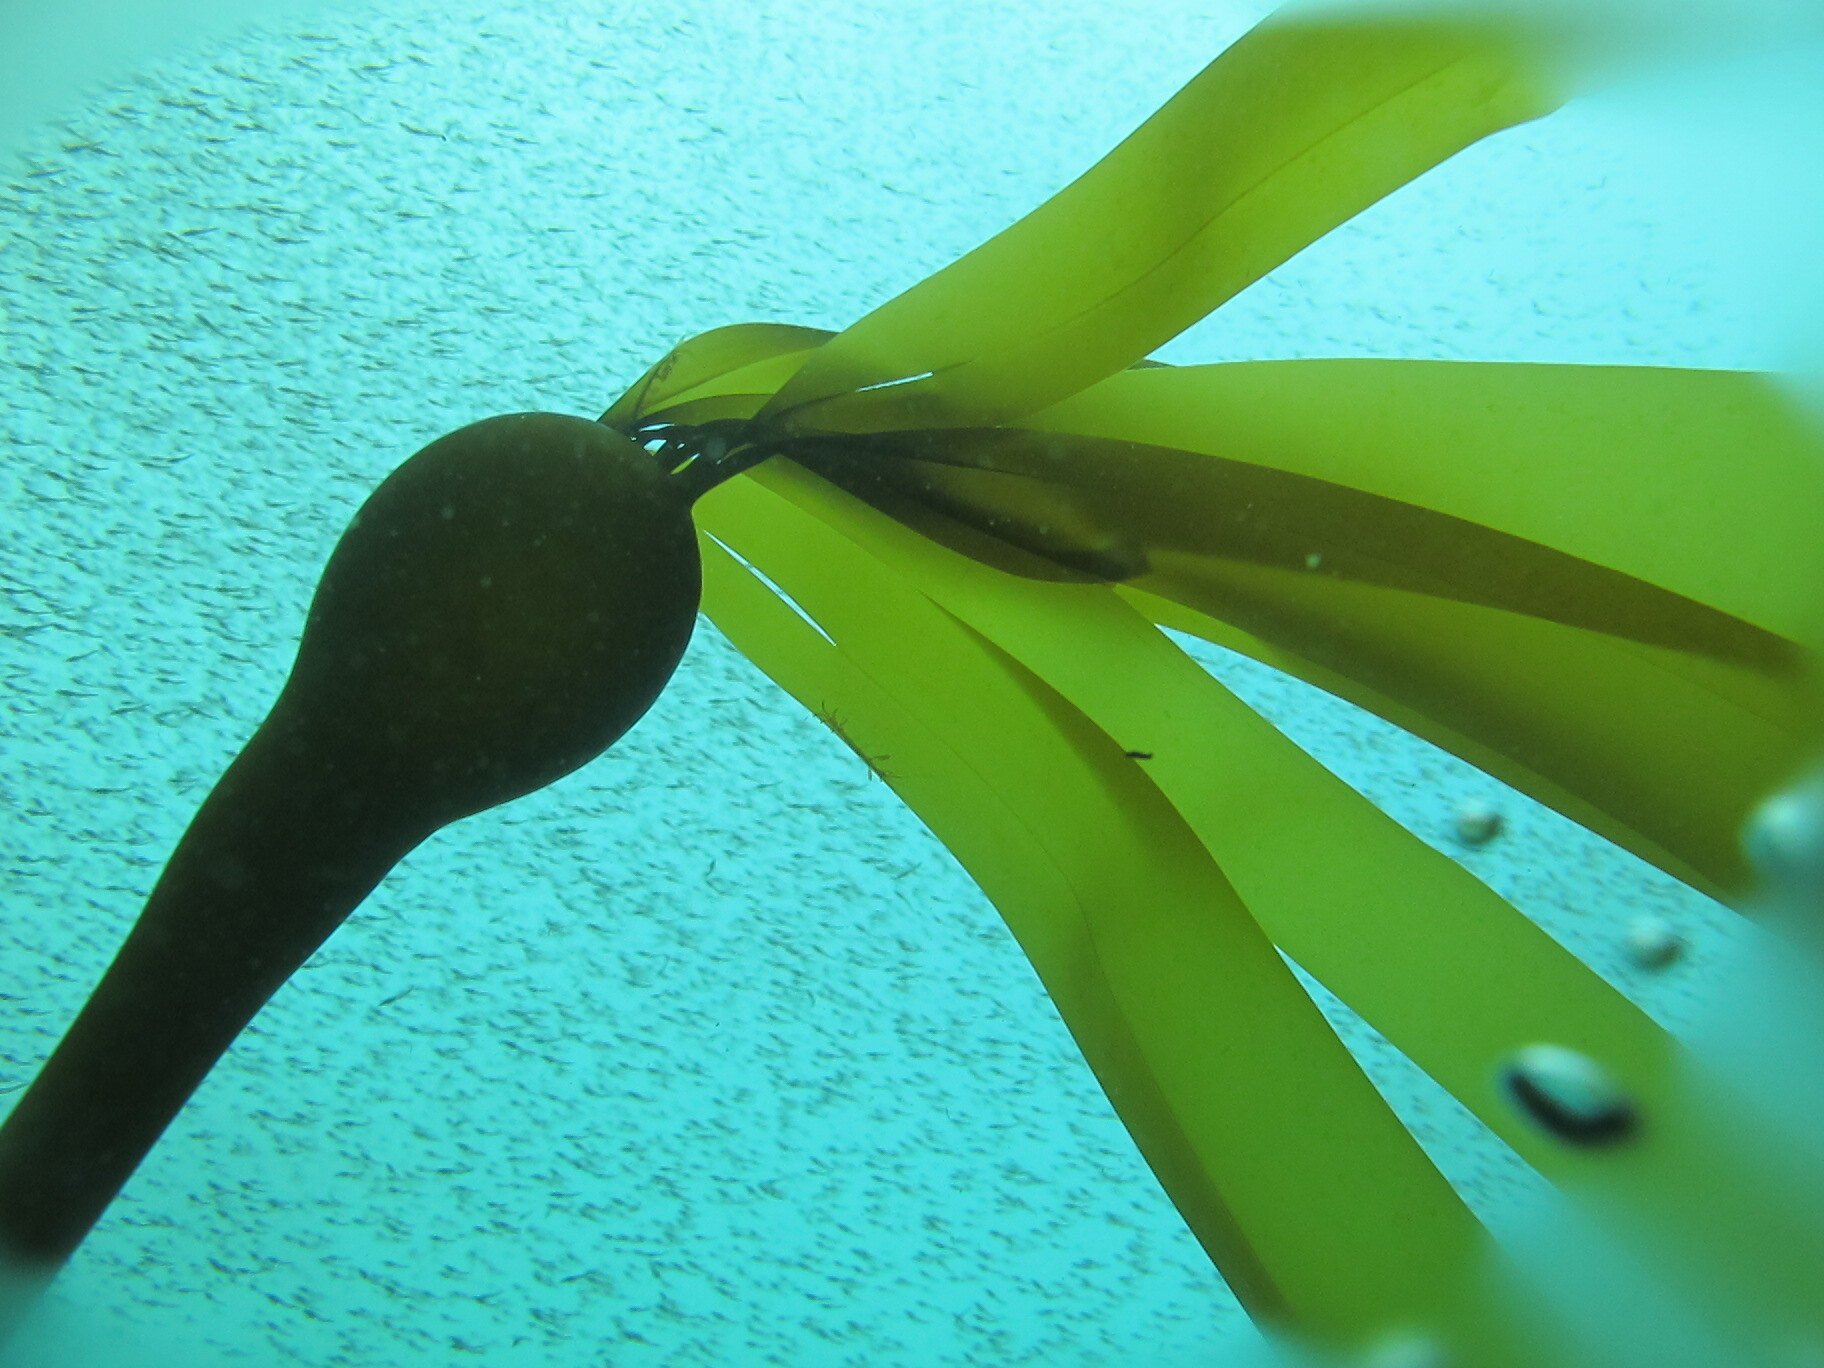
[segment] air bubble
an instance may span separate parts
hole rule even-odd
[[[1501,1082],[1513,1104],[1539,1126],[1568,1143],[1587,1146],[1610,1145],[1630,1138],[1638,1131],[1639,1119],[1635,1106],[1599,1063],[1578,1052],[1555,1044],[1532,1044],[1517,1052],[1502,1069]]]
[[[1750,814],[1742,829],[1742,850],[1772,896],[1797,908],[1824,908],[1824,765],[1817,765],[1787,787],[1765,798]]]
[[[1487,803],[1476,800],[1470,800],[1459,804],[1454,815],[1454,826],[1457,837],[1462,843],[1474,847],[1486,845],[1502,833],[1505,823],[1500,811]]]
[[[1637,967],[1655,970],[1666,968],[1681,958],[1686,948],[1684,938],[1667,923],[1658,917],[1642,915],[1633,920],[1627,929],[1625,943],[1628,956]]]
[[[1386,1336],[1375,1343],[1358,1361],[1358,1368],[1448,1368],[1451,1361],[1442,1343],[1434,1336],[1422,1332],[1400,1331]]]

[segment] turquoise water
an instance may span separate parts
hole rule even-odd
[[[1171,5],[1140,21],[1075,5],[851,7],[839,18],[807,0],[758,12],[706,5],[347,10],[163,58],[28,135],[0,196],[0,438],[0,895],[8,930],[0,973],[0,1087],[26,1084],[108,961],[192,812],[276,694],[322,561],[364,494],[411,450],[471,419],[528,408],[595,414],[680,338],[716,324],[770,317],[837,328],[993,233],[1090,164],[1265,9]],[[1228,1361],[1250,1341],[1244,1317],[1149,1175],[994,910],[860,761],[704,625],[656,709],[603,759],[543,793],[446,830],[413,854],[260,1016],[166,1136],[53,1291],[37,1355],[46,1363],[1186,1365]],[[1168,359],[1363,354],[1746,366],[1771,360],[1757,300],[1656,155],[1643,104],[1591,102],[1483,145],[1334,234],[1167,350]],[[1736,931],[1720,910],[1391,730],[1211,650],[1210,666],[1417,833],[1453,851],[1667,1023],[1688,1023]],[[1491,1222],[1518,1222],[1539,1194],[1512,1157],[1358,1022],[1326,1005],[1438,1161]],[[1622,931],[1643,910],[1666,917],[1695,948],[1665,975],[1629,966]],[[1501,804],[1508,834],[1474,852],[1454,842],[1450,814],[1467,795]]]

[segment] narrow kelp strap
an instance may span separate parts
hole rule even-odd
[[[1668,835],[1685,855],[1678,855],[1604,809],[1622,806],[1609,791],[1618,784],[1630,795],[1646,788],[1618,775],[1598,786],[1594,799],[1570,788],[1481,738],[1438,720],[1451,710],[1428,701],[1426,712],[1406,702],[1408,677],[1389,669],[1389,694],[1348,673],[1349,661],[1336,669],[1240,626],[1167,598],[1123,585],[1117,591],[1151,622],[1245,655],[1368,711],[1462,759],[1687,884],[1716,897],[1747,878],[1741,857],[1726,829],[1745,794],[1765,792],[1762,776],[1782,773],[1786,746],[1760,747],[1754,764],[1744,765],[1738,751],[1728,763],[1721,788],[1704,795],[1680,789],[1673,800],[1685,804],[1678,827]],[[1575,753],[1580,736],[1559,723],[1552,726],[1561,751]],[[1687,858],[1699,833],[1711,857],[1708,870],[1698,868]],[[1593,727],[1608,754],[1619,741],[1613,730]],[[1433,622],[1416,621],[1412,630],[1421,637],[1446,629]],[[1515,677],[1497,660],[1488,671],[1498,679]],[[1532,662],[1520,642],[1514,668],[1522,669]],[[1674,754],[1670,762],[1681,766],[1698,762],[1687,752]],[[1527,753],[1543,763],[1549,749],[1535,745]],[[1588,769],[1588,755],[1573,767],[1580,774]],[[1430,700],[1445,696],[1442,686],[1428,692]],[[1703,762],[1714,758],[1705,742]]]
[[[1205,915],[1247,916],[1475,1112],[1543,1174],[1701,1268],[1710,1268],[1720,1302],[1801,1323],[1809,1314],[1809,1270],[1824,1261],[1824,1241],[1783,1206],[1778,1187],[1755,1167],[1756,1144],[1720,1090],[1682,1074],[1677,1047],[1645,1016],[1492,891],[1380,813],[1207,676],[1105,587],[1033,583],[980,567],[864,510],[815,476],[781,464],[754,475],[797,511],[745,495],[744,554],[789,588],[811,592],[816,565],[841,562],[846,587],[811,609],[839,644],[821,645],[907,691],[908,706],[952,728],[969,719],[997,732],[1007,720],[982,706],[948,668],[966,654],[994,660],[1086,755],[1093,752],[1115,778],[1122,819],[1093,817],[1067,793],[1047,813],[1000,778],[1000,759],[973,737],[967,753],[1038,830],[1055,834],[1067,859],[1128,823],[1188,828],[1241,904],[1204,901]],[[1114,999],[1129,1028],[1158,1050],[1213,1048],[1224,1032],[1238,1032],[1287,1070],[1307,1067],[1276,1030],[1247,1029],[1244,1004],[1225,1001],[1235,982],[1234,940],[1222,939],[1200,958],[1194,946],[1214,930],[1191,921],[1106,914],[1096,901],[1082,903],[1082,927],[1108,969],[1110,943],[1143,948],[1154,991]],[[1621,1147],[1593,1151],[1563,1144],[1525,1119],[1498,1085],[1502,1062],[1539,1040],[1573,1048],[1600,1062],[1645,1117],[1643,1132]],[[954,828],[938,825],[914,765],[891,749],[896,787],[947,842]],[[860,620],[862,598],[929,621],[912,646],[892,642],[894,626]],[[934,685],[909,678],[907,650],[960,692],[950,700],[911,697]],[[1208,980],[1176,997],[1156,991],[1177,964]],[[1003,758],[1040,787],[1061,770],[1027,755]],[[1193,1135],[1195,1089],[1161,1099]],[[1110,1096],[1145,1148],[1145,1134],[1100,1066]],[[1064,997],[1059,1009],[1083,1040],[1078,1008]],[[1232,1008],[1244,1014],[1218,1021],[1202,1015]],[[1022,935],[1049,988],[1055,981]],[[1230,1173],[1209,1173],[1219,1191]]]
[[[1496,131],[1545,114],[1558,102],[1542,44],[1520,24],[1455,15],[1320,15],[1293,10],[1272,16],[1229,48],[1087,173],[999,235],[861,319],[816,352],[761,413],[790,431],[831,433],[1007,423],[1133,364],[1327,232],[1455,153]]]
[[[997,427],[808,440],[791,444],[791,454],[854,489],[895,489],[912,524],[937,534],[935,513],[1020,544],[1064,554],[1119,544],[1130,548],[1128,581],[1150,568],[1229,561],[1449,599],[1736,666],[1758,676],[1791,674],[1804,652],[1789,638],[1647,580],[1478,522],[1340,483],[1273,467],[1273,447],[1211,432],[1180,449],[1134,438]],[[1571,488],[1561,522],[1574,523],[1577,494]],[[1260,461],[1238,458],[1256,449],[1268,454]],[[1802,485],[1782,486],[1803,499]]]
[[[1600,977],[1480,881],[1386,816],[1211,678],[1108,587],[1036,582],[998,572],[936,546],[897,522],[856,512],[842,491],[788,464],[762,471],[756,478],[843,535],[1043,681],[1103,732],[1144,755],[1144,772],[1190,827],[1272,941],[1324,982],[1548,1178],[1717,1261],[1795,1316],[1813,1310],[1809,1271],[1824,1266],[1824,1232],[1791,1218],[1783,1192],[1755,1172],[1768,1147],[1748,1141],[1751,1125],[1721,1090],[1690,1076],[1674,1041]],[[1597,1059],[1648,1119],[1641,1139],[1609,1154],[1567,1147],[1522,1117],[1497,1082],[1501,1062],[1536,1041],[1551,1041]]]
[[[1022,421],[1023,429],[1178,450],[1325,483],[1500,533],[1637,581],[1817,651],[1824,643],[1824,544],[1814,521],[1824,502],[1824,437],[1775,376],[1752,372],[1646,367],[1369,359],[1329,359],[1218,364],[1125,371]],[[1477,567],[1471,563],[1447,571],[1474,591]],[[1584,586],[1615,598],[1608,584]]]
[[[599,421],[626,433],[655,411],[675,405],[692,390],[707,383],[713,384],[750,365],[785,355],[805,355],[834,335],[826,330],[769,322],[732,324],[697,334],[677,345],[654,365],[609,408]],[[770,396],[783,381],[777,379],[758,392]]]
[[[1334,691],[1480,767],[1713,897],[1737,898],[1751,885],[1738,834],[1748,812],[1801,766],[1816,723],[1803,674],[1785,681],[1536,619],[1445,599],[1253,565],[1201,561],[1161,565],[1136,584],[1184,611],[1157,613],[1156,621],[1220,641],[1233,639],[1201,630],[1209,620],[1236,627],[1269,650],[1254,653],[1265,662]]]
[[[1809,588],[1824,578],[1824,542],[1808,530],[1824,500],[1824,443],[1768,375],[1649,368],[1350,360],[1132,369],[1031,417],[1023,427],[886,434],[800,453],[878,503],[891,488],[895,517],[941,540],[959,520],[1079,569],[1095,568],[1151,602],[1154,619],[1224,642],[1332,691],[1459,755],[1697,888],[1729,897],[1748,883],[1737,836],[1743,816],[1824,738],[1817,665],[1824,609]],[[657,412],[674,421],[750,414],[800,358],[757,329],[748,348]]]
[[[1121,1115],[1180,1210],[1253,1311],[1313,1329],[1349,1334],[1395,1318],[1439,1315],[1455,1270],[1481,1242],[1474,1223],[1363,1077],[1204,852],[1131,759],[1038,681],[834,530],[743,478],[702,500],[709,614],[748,656],[812,708],[839,716],[852,743],[879,755],[890,780],[986,890],[1013,929]],[[811,628],[721,546],[725,545],[784,589],[829,635]]]
[[[1147,571],[1126,584],[1174,605],[1154,618],[1225,642],[1337,693],[1458,754],[1689,883],[1719,896],[1738,897],[1749,884],[1738,837],[1745,815],[1824,741],[1818,670],[1824,635],[1824,541],[1815,532],[1824,500],[1824,437],[1770,375],[1672,369],[1399,361],[1307,361],[1127,372],[1030,419],[1034,433],[1090,442],[1081,479],[1088,482],[1091,452],[1158,443],[1159,468],[1142,474],[1126,512],[1154,526]],[[1219,529],[1232,512],[1218,483],[1173,477],[1170,467],[1196,457],[1383,500],[1403,534],[1371,546],[1380,562],[1423,566],[1460,559],[1436,588],[1352,570],[1351,555],[1375,529],[1309,526],[1309,559],[1249,557],[1216,543],[1156,530],[1170,519]],[[1259,515],[1297,528],[1303,515],[1295,487]],[[1507,582],[1556,599],[1556,608],[1503,596]],[[1614,621],[1589,620],[1592,603]]]

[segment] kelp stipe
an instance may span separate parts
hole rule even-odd
[[[137,924],[70,1031],[0,1129],[0,1254],[20,1268],[52,1270],[67,1258],[239,1031],[402,857],[441,826],[544,786],[597,756],[649,708],[680,659],[695,622],[701,576],[684,492],[642,447],[585,418],[519,413],[477,423],[436,441],[396,470],[363,506],[337,545],[311,606],[294,668],[271,712],[203,804],[157,883]]]

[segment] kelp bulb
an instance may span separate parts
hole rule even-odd
[[[293,672],[267,726],[288,727],[317,763],[360,765],[362,787],[378,787],[421,811],[432,827],[535,790],[595,757],[643,715],[670,677],[691,635],[700,598],[701,568],[687,502],[644,448],[593,420],[556,414],[524,413],[487,419],[452,432],[411,457],[377,488],[335,548],[311,607]]]

